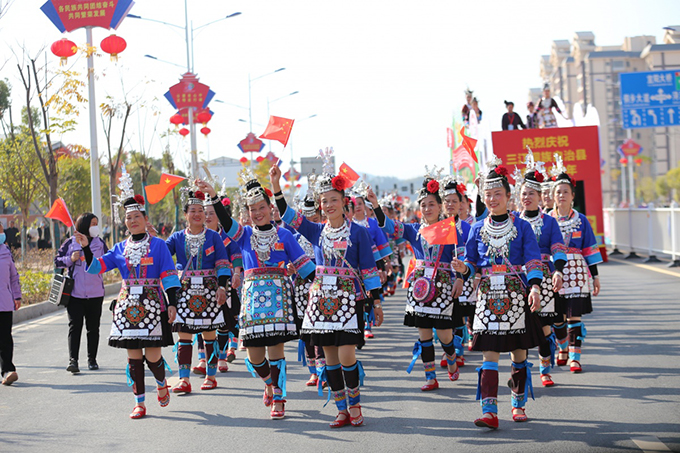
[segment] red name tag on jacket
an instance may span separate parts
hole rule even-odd
[[[580,238],[582,237],[582,233],[581,231],[577,231],[572,234],[572,238]]]
[[[507,273],[507,269],[506,265],[492,265],[492,269],[493,273]]]
[[[347,249],[347,242],[345,241],[337,241],[335,242],[334,243],[334,248],[339,249]]]
[[[210,255],[210,254],[214,253],[215,249],[214,250],[214,246],[209,247],[211,248],[206,249],[205,254],[206,252],[206,256]]]
[[[144,266],[153,265],[153,257],[145,257],[141,259],[141,263],[140,264]]]
[[[284,243],[280,242],[276,242],[274,245],[274,250],[277,251],[285,251],[285,247]]]
[[[226,237],[228,238],[225,238],[223,242],[225,246],[225,247],[229,245],[228,244],[231,242],[230,238]]]

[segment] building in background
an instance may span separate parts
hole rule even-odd
[[[240,187],[240,184],[238,180],[238,173],[243,167],[240,161],[237,159],[226,157],[220,157],[208,161],[206,165],[212,176],[220,182],[225,181],[227,187]]]
[[[657,44],[654,36],[648,35],[628,37],[619,45],[597,46],[593,32],[575,32],[571,40],[554,40],[549,55],[540,56],[539,71],[541,78],[551,86],[551,94],[564,100],[568,118],[591,119],[583,124],[592,124],[599,115],[601,157],[604,162],[602,180],[604,207],[621,203],[622,167],[617,149],[627,137],[627,132],[622,129],[618,73],[628,72],[659,71],[680,68],[680,26],[666,27],[662,43]],[[637,176],[657,178],[680,164],[680,128],[664,128],[633,129],[631,137],[644,148],[643,154],[647,159],[637,171]],[[531,88],[529,92],[529,99],[536,102],[541,93],[541,88]]]

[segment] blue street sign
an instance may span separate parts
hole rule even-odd
[[[619,73],[621,102],[623,129],[680,126],[680,70],[666,70],[668,71]]]

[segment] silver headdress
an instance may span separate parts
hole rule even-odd
[[[317,158],[323,160],[321,175],[317,176],[315,180],[316,184],[316,193],[319,195],[336,189],[334,188],[332,183],[335,176],[335,171],[333,159],[333,147],[320,150]]]
[[[239,172],[238,177],[242,187],[241,188],[242,196],[246,206],[253,205],[265,200],[266,192],[257,179],[257,178],[250,168],[245,167]]]
[[[199,191],[196,185],[195,181],[193,181],[190,186],[184,187],[180,189],[180,201],[182,206],[187,205],[199,205],[203,206],[206,202],[206,197],[209,204],[210,198],[206,196],[203,192]]]
[[[426,182],[427,181],[429,186],[429,181],[433,181],[436,182],[437,187],[435,191],[431,191],[426,187],[422,187],[418,192],[416,201],[418,204],[429,195],[439,194],[438,193],[441,187],[440,180],[442,178],[443,168],[440,168],[435,165],[430,170],[430,166],[425,166],[426,172],[424,176]]]
[[[124,206],[125,212],[134,211],[139,211],[145,214],[144,202],[144,198],[140,195],[136,197],[133,188],[133,182],[131,177],[127,171],[124,163],[121,168],[121,175],[118,186],[120,192],[119,196],[113,195],[114,219],[116,223],[120,223],[121,221],[119,214],[119,208]],[[134,200],[134,202],[125,203],[130,199]],[[138,198],[142,200],[142,203],[139,202]]]
[[[543,188],[543,184],[530,176],[536,172],[543,173],[543,169],[544,163],[535,161],[533,153],[530,147],[526,146],[527,150],[527,154],[525,160],[525,170],[524,175],[520,175],[521,181],[516,178],[518,185],[525,184],[528,188],[541,192]]]
[[[564,165],[562,157],[558,154],[554,152],[554,157],[555,161],[549,173],[556,179],[553,183],[553,188],[559,184],[569,184],[574,185],[572,178],[568,175],[566,167]]]
[[[440,184],[440,196],[443,198],[448,195],[458,193],[458,182],[454,177],[450,175],[446,175],[441,179]]]
[[[499,175],[489,178],[487,174],[482,174],[482,182],[480,185],[484,190],[488,190],[503,187],[503,182],[505,178],[503,176]],[[497,168],[502,165],[502,160],[494,154],[487,164],[488,171],[489,173]]]

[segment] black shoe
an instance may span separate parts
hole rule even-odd
[[[74,374],[79,373],[80,371],[78,364],[78,361],[75,359],[70,359],[69,364],[69,366],[65,369],[68,371]]]
[[[92,359],[88,360],[88,366],[89,370],[98,370],[99,368],[99,367],[95,359]]]

